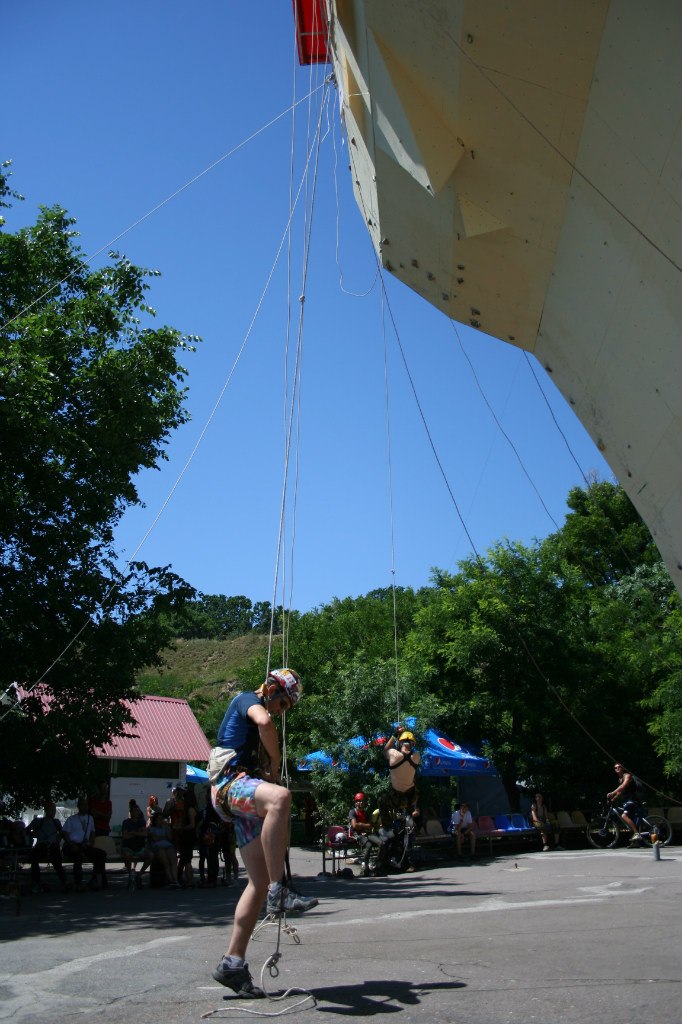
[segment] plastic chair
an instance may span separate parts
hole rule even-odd
[[[104,850],[108,861],[116,859],[117,855],[116,840],[110,836],[99,836],[94,839],[93,844],[95,848]]]
[[[441,822],[437,819],[428,819],[425,824],[425,831],[427,836],[442,837],[446,835],[443,829]]]
[[[558,828],[562,831],[575,831],[579,828],[572,820],[568,812],[564,811],[558,811],[556,816]]]
[[[587,828],[588,823],[582,811],[576,810],[571,813],[571,818],[574,825],[582,829]]]
[[[494,819],[496,830],[504,832],[516,831],[507,815],[496,815]]]
[[[325,868],[327,851],[331,852],[332,868],[332,874],[338,874],[339,870],[338,863],[347,859],[348,851],[350,847],[356,845],[356,840],[350,837],[347,830],[341,826],[335,825],[328,828],[325,841],[323,845],[323,873]]]
[[[524,832],[534,833],[535,829],[529,825],[527,821],[523,815],[519,813],[515,813],[511,815],[511,824],[514,829]]]

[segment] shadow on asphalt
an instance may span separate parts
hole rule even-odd
[[[0,941],[42,936],[49,937],[79,933],[83,934],[110,924],[136,932],[181,927],[186,929],[224,925],[231,917],[245,885],[245,876],[236,884],[211,889],[173,890],[144,888],[130,893],[127,887],[127,876],[116,870],[109,873],[110,884],[106,891],[62,894],[50,872],[43,872],[44,879],[50,886],[50,891],[36,895],[24,892],[20,916],[14,916],[8,903],[0,907]],[[425,895],[438,898],[451,898],[456,895],[489,896],[499,894],[492,891],[472,891],[456,882],[445,887],[429,880],[428,874],[416,873],[378,877],[345,879],[331,876],[304,877],[294,876],[293,885],[306,895],[318,897],[320,903],[305,920],[336,913],[335,901],[369,897],[376,899]],[[302,918],[291,918],[293,925]]]
[[[381,1014],[402,1012],[405,1007],[419,1005],[423,994],[438,991],[446,991],[460,989],[466,987],[464,982],[441,982],[432,984],[424,983],[419,984],[396,980],[370,980],[353,985],[343,985],[312,989],[320,1009],[349,1016],[369,1016]]]

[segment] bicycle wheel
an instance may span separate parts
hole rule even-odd
[[[606,817],[603,812],[597,815],[593,815],[586,829],[586,836],[588,841],[594,848],[603,850],[615,848],[619,840],[619,829],[617,823],[611,818],[607,816]]]
[[[657,832],[659,841],[662,846],[666,846],[672,841],[672,828],[669,822],[663,816],[657,815],[647,815],[643,820],[644,832],[640,827],[640,833],[647,841],[652,841],[652,833]]]

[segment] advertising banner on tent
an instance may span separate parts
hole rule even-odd
[[[428,728],[416,747],[422,756],[419,772],[422,777],[456,777],[471,775],[496,777],[497,773],[492,763],[487,759],[474,754],[439,731]],[[323,751],[315,751],[301,758],[297,765],[298,771],[311,771],[317,768],[328,768],[337,767],[347,771],[349,765],[342,760],[335,762],[329,754]],[[362,737],[354,737],[348,743],[359,748],[369,746],[368,741]],[[382,747],[388,737],[382,736],[374,739],[371,743]],[[409,727],[414,728],[414,720],[408,720]]]

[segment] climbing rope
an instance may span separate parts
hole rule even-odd
[[[393,492],[392,455],[388,358],[385,317],[384,292],[381,288],[381,318],[383,343],[385,414],[386,422],[388,482],[389,523],[390,531],[393,627],[396,710],[396,720],[399,725],[401,721],[400,708],[399,671],[397,616],[396,583],[395,552]]]
[[[127,568],[133,564],[138,554],[158,524],[195,457],[216,415],[246,348],[267,294],[284,246],[293,216],[298,205],[313,154],[311,150],[307,156],[302,176],[294,200],[290,205],[289,215],[272,264],[241,345],[230,370],[190,453],[150,525],[126,562]],[[80,628],[70,639],[43,672],[25,690],[25,695],[32,693],[61,661],[82,635],[92,624],[92,618],[88,615]],[[3,701],[0,696],[1,709],[0,722],[9,714],[20,707],[20,703]],[[99,606],[99,611],[105,611],[112,596],[119,588],[119,582],[115,582],[106,592]]]
[[[295,449],[291,548],[290,552],[291,584],[293,589],[293,566],[295,535],[295,514],[298,485],[298,458],[300,434],[300,405],[305,299],[313,218],[322,134],[322,121],[331,80],[327,77],[312,145],[310,141],[310,109],[305,181],[302,274],[294,365],[290,388],[288,374],[291,319],[291,225],[293,216],[292,191],[290,183],[290,208],[287,229],[287,320],[284,367],[284,459],[270,626],[267,656],[266,679],[271,667],[277,597],[280,573],[282,577],[283,645],[284,665],[288,664],[288,645],[289,617],[286,613],[286,560],[283,556],[292,441]],[[278,913],[269,913],[254,931],[253,937],[274,924],[277,928],[276,948],[263,964],[260,977],[261,988],[270,1002],[279,1002],[293,994],[302,994],[303,998],[277,1012],[241,1007],[243,1012],[262,1017],[274,1017],[289,1014],[309,1002],[315,1007],[317,1001],[312,993],[302,988],[289,987],[279,996],[269,993],[266,984],[266,973],[272,980],[279,977],[279,962],[283,955],[280,948],[283,932],[297,944],[301,942],[297,929],[288,924],[283,906]],[[287,759],[287,712],[282,713],[282,750],[280,784],[290,789]],[[202,1019],[217,1018],[231,1011],[216,1009],[202,1015]],[[315,155],[311,184],[308,171],[313,150]],[[291,165],[293,169],[294,128],[292,123],[292,144]]]

